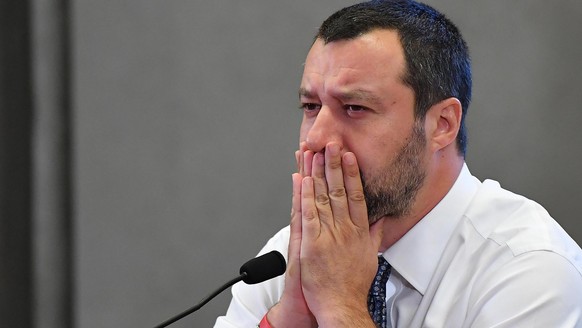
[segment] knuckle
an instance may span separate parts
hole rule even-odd
[[[304,219],[309,220],[313,220],[317,217],[316,216],[315,210],[311,209],[307,209],[309,210],[303,210],[302,215]]]
[[[332,198],[340,198],[345,196],[346,194],[345,188],[343,187],[333,187],[329,192],[329,193]]]
[[[363,192],[364,191],[357,190],[359,191],[354,191],[349,194],[349,196],[348,196],[350,201],[359,202],[364,202],[365,200],[365,196]]]
[[[325,172],[322,170],[315,170],[312,172],[312,176],[314,179],[315,182],[316,180],[319,182],[326,180],[325,179]]]
[[[334,169],[342,168],[341,167],[341,161],[339,160],[333,160],[329,161],[329,168]]]
[[[350,169],[346,170],[348,172],[346,172],[348,176],[354,178],[359,177],[359,173],[360,174],[359,170],[355,169]]]
[[[329,197],[325,194],[320,194],[316,196],[316,202],[321,205],[328,205],[330,201],[329,202]]]

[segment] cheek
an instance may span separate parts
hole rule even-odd
[[[356,141],[351,150],[356,156],[361,171],[366,177],[377,174],[377,172],[383,171],[392,162],[398,147],[395,143],[393,136],[383,136],[364,140]]]
[[[369,141],[360,140],[359,142],[357,141],[354,145],[349,145],[347,150],[352,152],[355,154],[360,171],[366,176],[376,171],[380,164],[384,155],[378,152],[378,151],[373,143]]]

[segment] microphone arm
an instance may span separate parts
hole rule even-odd
[[[196,311],[226,289],[230,287],[241,280],[248,284],[254,284],[262,282],[278,276],[284,273],[286,269],[286,263],[282,254],[276,251],[272,251],[252,259],[241,266],[239,271],[240,275],[224,284],[193,307],[173,317],[154,327],[155,328],[161,328],[166,327],[171,324]]]
[[[244,272],[237,277],[229,281],[222,286],[206,297],[196,305],[185,311],[173,317],[154,327],[155,328],[161,328],[166,327],[171,324],[196,311],[206,304],[211,300],[222,292],[236,283],[244,279],[248,273]]]

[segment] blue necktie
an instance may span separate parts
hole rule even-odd
[[[378,270],[370,289],[368,297],[368,308],[370,315],[378,328],[387,328],[386,297],[386,284],[390,275],[391,268],[387,261],[382,256],[378,256]]]

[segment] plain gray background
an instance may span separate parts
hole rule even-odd
[[[254,256],[270,236],[287,224],[290,207],[291,181],[301,113],[298,109],[297,91],[302,71],[302,64],[315,31],[325,17],[353,1],[248,1],[150,0],[72,1],[74,168],[75,319],[77,327],[150,327],[193,305],[218,286],[238,273],[241,263]],[[430,4],[445,13],[460,27],[470,47],[473,61],[474,94],[468,117],[469,143],[467,161],[475,176],[499,180],[506,188],[533,198],[546,207],[579,244],[582,239],[582,187],[581,158],[582,46],[580,41],[582,2],[575,0],[493,0],[489,1],[431,0]],[[225,312],[231,294],[226,292],[195,314],[172,327],[211,327],[216,316]]]

